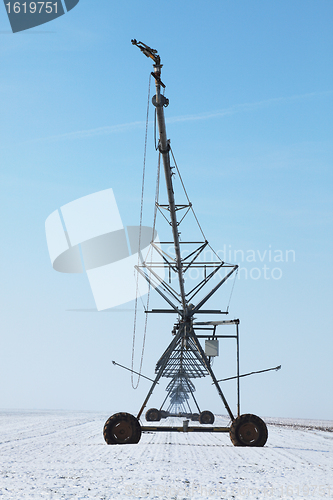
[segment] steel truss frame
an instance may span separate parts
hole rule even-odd
[[[144,261],[141,265],[135,266],[138,273],[146,279],[164,299],[171,306],[171,310],[153,310],[148,312],[176,312],[179,320],[174,329],[174,337],[156,365],[156,375],[142,406],[136,417],[140,418],[155,387],[161,377],[178,377],[185,372],[188,378],[195,378],[210,375],[220,397],[231,420],[235,419],[212,369],[211,364],[202,347],[193,327],[194,315],[200,313],[209,313],[202,308],[212,296],[237,269],[237,265],[227,264],[222,261],[204,262],[198,260],[209,243],[206,239],[202,241],[192,241],[180,242],[179,226],[192,208],[192,203],[176,204],[173,183],[173,175],[170,157],[170,142],[167,138],[164,112],[164,108],[169,104],[169,100],[161,93],[161,87],[166,87],[161,81],[161,71],[162,67],[158,53],[140,42],[132,41],[146,56],[151,58],[154,62],[152,75],[155,79],[156,95],[151,99],[155,107],[159,134],[158,149],[162,158],[168,199],[168,204],[160,204],[156,201],[156,208],[161,213],[171,227],[173,238],[173,242],[161,242],[161,244],[173,243],[175,257],[174,259],[153,242],[152,246],[162,259],[163,263]],[[187,271],[194,268],[203,270],[203,278],[188,291],[185,291],[185,278]],[[226,274],[196,305],[192,304],[193,299],[197,296],[217,273],[224,269]],[[179,290],[160,277],[155,270],[161,266],[169,268],[169,277],[171,273],[177,274]],[[184,245],[197,245],[186,257],[182,258],[180,247]],[[178,221],[177,214],[181,211],[185,211]],[[220,314],[227,313],[222,311],[213,311]]]
[[[239,374],[239,344],[238,319],[227,321],[195,321],[195,314],[227,314],[227,311],[204,309],[205,304],[236,270],[238,266],[224,263],[223,261],[203,262],[197,260],[208,244],[207,240],[195,242],[180,242],[179,226],[189,212],[193,209],[181,180],[188,204],[176,205],[173,186],[173,174],[170,162],[170,142],[167,138],[164,114],[164,109],[170,102],[160,91],[166,87],[161,80],[161,62],[157,51],[140,42],[132,40],[133,45],[137,46],[145,55],[153,60],[154,71],[150,74],[155,78],[156,95],[151,99],[156,110],[159,137],[158,146],[159,153],[162,158],[168,199],[168,204],[157,204],[156,208],[168,222],[172,231],[172,242],[175,254],[174,259],[153,242],[152,246],[169,270],[169,275],[175,273],[178,283],[177,290],[158,275],[156,268],[161,267],[161,262],[150,262],[146,260],[136,267],[137,272],[149,282],[169,305],[169,309],[153,309],[145,313],[177,313],[178,320],[172,331],[173,339],[158,361],[155,370],[156,375],[145,399],[136,417],[127,413],[117,413],[111,416],[104,425],[103,434],[107,444],[139,443],[142,431],[204,432],[229,432],[232,443],[236,446],[264,446],[268,436],[266,424],[256,415],[248,414],[240,415]],[[139,420],[157,384],[162,376],[172,378],[167,387],[167,397],[172,396],[170,409],[176,405],[184,405],[191,393],[199,411],[199,407],[194,397],[194,385],[190,379],[207,376],[211,378],[229,416],[231,421],[230,427],[208,427],[214,420],[214,415],[208,411],[200,413],[199,422],[207,425],[188,427],[188,420],[183,421],[183,427],[169,426],[142,426]],[[205,353],[200,343],[200,338],[214,339],[221,338],[237,338],[237,417],[234,416],[212,369],[211,360]],[[185,289],[185,277],[190,268],[203,269],[203,278],[186,293]],[[194,306],[192,302],[211,280],[223,268],[226,274]],[[216,327],[223,324],[236,324],[236,335],[216,335]],[[181,244],[197,245],[184,259],[181,255]],[[150,415],[149,421],[160,419],[160,411],[153,408],[146,413]],[[196,330],[207,330],[207,334],[196,334]],[[204,237],[194,212],[194,216]],[[182,215],[178,221],[178,212]],[[162,408],[167,398],[162,403]]]

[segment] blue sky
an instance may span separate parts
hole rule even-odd
[[[282,364],[282,371],[249,377],[242,382],[242,411],[271,416],[333,419],[332,388],[332,63],[332,1],[172,1],[160,5],[155,2],[80,2],[72,11],[48,24],[12,35],[4,6],[0,9],[1,177],[2,244],[2,325],[0,359],[0,408],[47,408],[137,412],[149,387],[145,381],[133,392],[128,373],[112,366],[111,359],[130,365],[133,327],[133,304],[126,304],[121,312],[77,313],[68,310],[95,307],[86,276],[59,274],[51,268],[43,225],[48,215],[68,202],[102,189],[113,188],[124,225],[137,225],[139,220],[145,120],[150,62],[129,41],[134,37],[159,50],[164,65],[162,74],[170,104],[166,111],[168,134],[188,191],[204,231],[215,250],[229,250],[244,270],[236,284],[230,308],[230,317],[241,319],[241,371],[246,372]],[[173,319],[154,317],[150,321],[142,373],[151,377],[157,360],[169,342]],[[150,109],[144,224],[151,225],[157,160],[153,144],[153,113]],[[197,384],[198,398],[204,407],[220,414],[224,410],[208,379]],[[230,347],[220,347],[221,355],[213,364],[218,378],[234,375]],[[151,406],[159,405],[164,397],[162,388],[153,395]],[[234,385],[225,384],[226,394],[234,404]],[[256,254],[256,262],[245,261],[251,249]],[[226,301],[230,292],[229,284],[219,300]],[[271,261],[278,250],[284,261]],[[139,362],[140,330],[135,365]],[[287,250],[293,251],[294,258],[285,259]],[[263,265],[269,267],[265,280]]]

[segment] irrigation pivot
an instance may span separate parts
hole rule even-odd
[[[167,135],[164,110],[170,102],[164,95],[165,86],[161,79],[162,64],[157,51],[142,43],[132,39],[132,44],[136,46],[153,61],[153,70],[151,74],[155,81],[156,93],[152,99],[154,107],[158,132],[158,145],[159,165],[163,165],[167,202],[160,203],[158,196],[155,202],[155,221],[157,212],[161,213],[168,223],[171,230],[171,241],[161,241],[161,247],[152,242],[151,246],[160,257],[159,263],[148,256],[135,267],[138,273],[147,280],[167,303],[167,308],[147,310],[144,313],[175,314],[177,318],[172,330],[172,340],[156,364],[154,379],[139,411],[136,416],[126,413],[116,413],[107,420],[104,427],[104,439],[109,444],[138,443],[142,432],[148,431],[203,432],[229,432],[232,443],[236,446],[264,446],[268,435],[266,425],[262,419],[252,414],[240,415],[239,366],[239,320],[196,321],[197,315],[214,314],[227,314],[227,311],[206,308],[207,302],[237,270],[238,266],[223,262],[211,248],[196,217],[179,172]],[[218,343],[220,338],[232,338],[236,339],[237,355],[237,417],[232,411],[212,368],[212,359],[218,355]],[[194,394],[195,390],[193,379],[210,376],[231,422],[230,427],[208,427],[214,423],[214,414],[208,410],[201,410]],[[155,422],[170,416],[189,417],[193,420],[199,420],[200,424],[189,428],[187,420],[181,427],[142,425],[140,420],[145,409],[146,422]],[[167,394],[160,408],[147,408],[148,401],[162,376],[171,379],[166,389]],[[188,214],[192,214],[199,230],[199,237],[195,241],[186,239],[183,233],[180,238],[180,226]],[[174,176],[177,172],[186,199],[180,203],[176,199],[174,187]],[[234,335],[217,334],[217,327],[233,324],[236,330]],[[188,277],[193,268],[200,277],[194,284]],[[169,279],[163,279],[158,271],[162,263],[165,268]],[[211,249],[212,260],[205,260],[205,249]],[[196,411],[193,414],[189,402],[192,398]],[[173,249],[172,255],[163,249],[171,245]],[[205,350],[201,344],[201,339],[205,339]],[[168,398],[170,405],[162,409]]]

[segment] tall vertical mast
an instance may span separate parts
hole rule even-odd
[[[207,241],[200,243],[199,247],[182,260],[181,256],[178,226],[182,219],[178,223],[176,214],[179,207],[184,208],[184,206],[176,205],[175,200],[170,162],[170,142],[167,138],[164,112],[164,108],[170,103],[161,92],[161,87],[166,88],[161,79],[161,62],[157,51],[140,42],[132,40],[133,44],[139,47],[143,53],[154,61],[154,71],[150,74],[155,78],[156,94],[151,101],[155,107],[159,133],[158,149],[162,156],[168,197],[168,205],[157,205],[166,209],[170,212],[170,224],[172,228],[175,257],[172,263],[166,258],[164,259],[169,268],[177,272],[179,284],[179,293],[174,290],[163,280],[159,280],[162,290],[156,289],[165,299],[182,317],[173,332],[174,338],[157,363],[155,370],[156,377],[136,418],[140,417],[160,377],[177,377],[181,374],[185,374],[189,378],[195,378],[210,375],[217,390],[232,421],[234,417],[215,376],[212,370],[210,361],[204,351],[194,330],[193,315],[200,311],[202,313],[216,313],[227,314],[227,312],[202,310],[202,307],[209,299],[231,275],[239,266],[227,264],[220,260],[216,262],[201,262],[197,265],[196,260],[208,243]],[[228,272],[199,302],[195,307],[187,305],[222,267],[227,267],[231,268]],[[192,265],[204,269],[204,277],[185,296],[184,273]],[[181,312],[163,292],[164,291],[170,292],[182,305],[183,310]],[[151,279],[139,266],[135,266],[142,276],[151,284]],[[153,270],[153,266],[144,262],[142,267],[149,270],[153,276],[157,277]],[[211,323],[202,323],[202,325],[207,325],[209,331]],[[192,206],[188,199],[188,209]],[[157,310],[151,312],[165,312]]]
[[[168,100],[161,94],[161,84],[160,77],[162,64],[154,64],[154,71],[156,86],[156,93],[155,100],[153,97],[153,103],[156,108],[157,119],[159,134],[159,150],[162,156],[167,190],[170,214],[171,223],[174,243],[176,263],[178,274],[179,286],[184,314],[186,311],[186,305],[183,272],[180,249],[178,226],[175,203],[172,179],[172,173],[170,163],[170,144],[167,138],[164,111],[164,106],[168,104]]]
[[[162,66],[160,62],[160,58],[155,50],[142,43],[132,39],[132,44],[137,45],[144,54],[154,60],[154,71],[152,74],[155,80],[156,88],[156,94],[153,98],[152,101],[156,109],[157,120],[159,133],[159,150],[162,156],[168,197],[170,216],[174,243],[176,266],[178,273],[179,287],[184,316],[187,310],[184,284],[183,269],[180,248],[178,226],[174,193],[173,189],[172,174],[170,163],[170,142],[167,138],[164,111],[164,107],[168,105],[169,101],[161,93],[161,86],[165,87],[160,78]]]

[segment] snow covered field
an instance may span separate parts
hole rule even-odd
[[[227,434],[193,433],[144,433],[138,445],[109,446],[105,444],[102,433],[104,423],[110,415],[104,413],[82,412],[0,411],[0,499],[97,499],[110,500],[114,498],[135,499],[141,498],[156,499],[262,499],[266,498],[303,499],[333,498],[333,422],[280,419],[264,419],[268,425],[269,437],[265,448],[238,448],[233,446]],[[214,425],[227,425],[228,420],[218,416]],[[178,423],[182,420],[170,419],[161,423]]]

